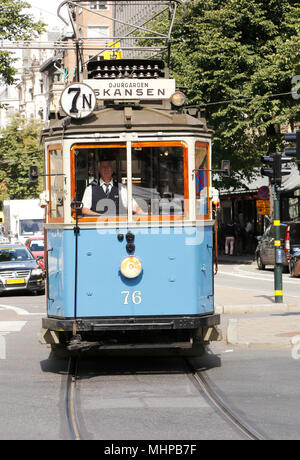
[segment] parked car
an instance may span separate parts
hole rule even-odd
[[[299,252],[295,252],[292,256],[289,263],[289,269],[291,277],[300,277],[300,250]]]
[[[42,237],[32,237],[27,240],[25,244],[31,252],[43,270],[45,269],[44,256],[44,237],[40,236]]]
[[[8,238],[4,233],[2,229],[0,229],[0,244],[7,243],[9,243],[9,239]]]
[[[288,262],[289,266],[289,270],[292,277],[296,277],[299,276],[300,246],[300,222],[293,222],[288,225],[286,233],[286,238],[285,245],[286,255]]]
[[[275,251],[274,247],[275,235],[275,229],[274,225],[270,225],[266,230],[263,236],[258,239],[258,245],[256,249],[256,259],[259,270],[264,270],[268,265],[273,266],[275,265]],[[286,271],[288,270],[289,263],[285,249],[286,239],[286,235],[288,224],[283,222],[280,227],[280,234],[281,248],[283,251],[283,266]]]
[[[0,293],[24,290],[44,294],[45,290],[45,276],[44,272],[26,246],[19,244],[21,245],[0,245]]]

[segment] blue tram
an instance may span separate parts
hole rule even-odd
[[[142,79],[107,80],[92,78],[66,88],[61,99],[64,116],[51,121],[50,126],[43,131],[46,174],[47,215],[45,229],[47,262],[47,317],[43,319],[43,341],[69,350],[106,349],[134,349],[173,348],[197,351],[203,344],[216,339],[219,315],[214,314],[213,250],[213,226],[211,196],[211,169],[212,131],[198,112],[191,116],[184,108],[184,94],[176,89],[175,81],[170,79]],[[109,61],[98,61],[97,68],[112,65]],[[162,63],[151,60],[148,65],[160,67]],[[122,65],[131,66],[134,62],[120,60]]]

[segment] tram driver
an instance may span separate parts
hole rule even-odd
[[[127,188],[123,185],[113,180],[113,170],[112,161],[104,159],[99,161],[98,165],[100,177],[87,186],[84,193],[82,201],[83,205],[82,212],[83,216],[100,216],[104,214],[112,216],[115,215],[126,215],[127,211]],[[145,214],[141,208],[133,198],[133,214]]]

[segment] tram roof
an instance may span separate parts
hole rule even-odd
[[[68,135],[85,134],[96,132],[104,132],[109,133],[138,131],[143,132],[167,132],[176,131],[181,133],[186,132],[197,134],[204,134],[211,137],[213,132],[206,124],[205,119],[201,118],[197,118],[186,113],[180,113],[174,110],[152,108],[140,106],[134,107],[120,107],[116,106],[113,108],[104,108],[95,112],[85,119],[77,119],[66,117],[60,120],[52,120],[49,127],[44,129],[42,137],[54,137],[63,133]]]

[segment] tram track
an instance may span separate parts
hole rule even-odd
[[[233,413],[233,411],[223,402],[221,397],[214,390],[209,382],[207,377],[204,371],[201,371],[201,373],[195,369],[190,360],[186,359],[184,360],[196,385],[199,390],[206,398],[212,407],[217,410],[220,415],[225,418],[228,423],[229,423],[243,435],[247,439],[256,441],[261,440],[265,440],[265,437],[252,428],[248,427],[248,425]]]
[[[209,404],[211,408],[247,440],[265,440],[265,437],[252,428],[233,412],[217,393],[209,381],[205,371],[198,372],[188,358],[184,358],[185,367],[187,368],[187,375],[191,378],[199,393]],[[80,441],[85,439],[79,421],[77,403],[77,388],[79,364],[79,357],[70,357],[69,359],[65,402],[66,416],[69,434],[71,440]]]
[[[84,440],[81,432],[80,425],[78,418],[77,402],[76,393],[76,387],[78,376],[79,358],[75,357],[70,357],[68,367],[68,371],[66,391],[66,415],[68,426],[70,436],[72,440],[79,441]]]

